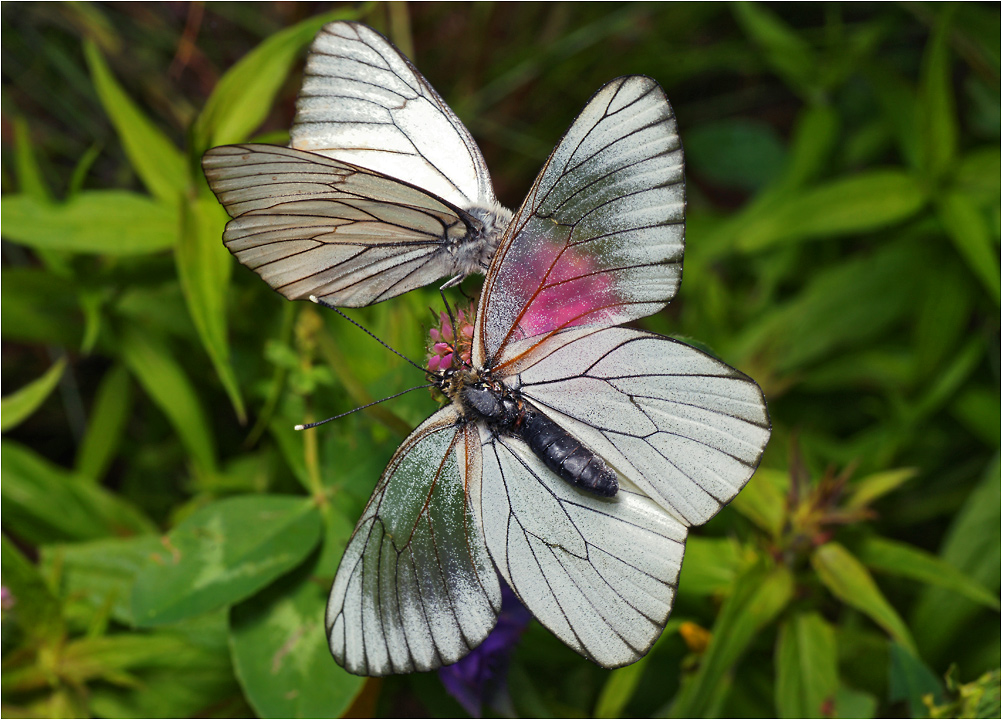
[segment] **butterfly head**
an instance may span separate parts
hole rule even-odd
[[[480,227],[477,232],[468,234],[456,248],[455,264],[457,272],[466,275],[477,273],[485,273],[500,243],[503,234],[513,217],[512,212],[495,202],[478,204],[466,208],[466,212],[479,222]]]

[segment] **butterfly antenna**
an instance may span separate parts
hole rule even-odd
[[[469,296],[465,291],[461,284],[460,286],[458,286],[459,291],[466,300],[475,306],[474,297]],[[486,273],[486,267],[485,270]]]
[[[446,308],[453,332],[453,341],[458,344],[458,337],[459,329],[455,321],[452,308],[447,299],[442,288],[439,288],[439,292],[442,300]]]
[[[455,351],[455,356],[461,364],[470,367],[462,358],[459,353],[459,337],[460,329],[457,324],[450,305],[441,287],[439,291],[443,302],[446,308],[453,330],[453,339]],[[466,297],[472,301],[462,290],[460,286],[460,292]]]
[[[416,386],[390,396],[369,403],[344,413],[316,422],[305,424],[299,424],[295,426],[294,430],[304,430],[313,428],[334,420],[338,419],[381,403],[401,396],[414,390],[431,387],[434,383],[430,383],[425,385]]]
[[[309,300],[314,303],[321,305],[335,312],[374,339],[384,347],[416,368],[427,375],[427,369],[419,365],[386,343],[362,325],[345,314],[335,306],[330,304],[314,295],[310,295]]]

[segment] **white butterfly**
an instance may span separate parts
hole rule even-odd
[[[487,273],[474,324],[471,362],[437,374],[436,383],[450,401],[406,438],[381,477],[345,551],[328,600],[326,623],[332,654],[351,673],[373,675],[428,670],[457,661],[483,641],[496,622],[501,602],[498,572],[540,622],[576,651],[605,667],[619,667],[641,658],[661,633],[671,609],[689,527],[706,522],[745,485],[759,462],[771,430],[763,395],[754,381],[710,356],[669,338],[618,326],[662,309],[679,287],[683,249],[684,193],[682,154],[674,116],[661,88],[651,78],[632,76],[611,81],[593,97],[553,152],[506,232]]]
[[[472,273],[485,271],[512,214],[498,204],[482,154],[464,125],[414,66],[382,35],[359,23],[334,22],[321,29],[310,49],[289,148],[258,144],[223,146],[209,150],[201,162],[210,186],[233,219],[225,228],[224,243],[237,258],[290,300],[314,295],[332,305],[358,307],[375,303],[447,276],[453,286]]]

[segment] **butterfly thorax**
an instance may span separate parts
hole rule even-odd
[[[466,369],[452,372],[446,392],[460,407],[464,419],[484,422],[493,433],[517,437],[526,442],[532,452],[554,473],[572,485],[602,497],[612,497],[617,493],[619,484],[616,472],[598,455],[522,397],[486,372]]]
[[[454,247],[455,263],[457,274],[485,273],[500,243],[501,238],[513,217],[512,212],[495,202],[478,204],[465,208],[466,212],[480,222],[480,228],[475,232],[466,234]]]
[[[499,431],[511,433],[516,430],[524,414],[524,405],[520,399],[502,383],[491,376],[488,372],[473,370],[461,370],[455,373],[457,380],[452,397],[462,410],[464,417],[476,420],[483,420],[491,427]]]

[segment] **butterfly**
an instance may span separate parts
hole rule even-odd
[[[501,603],[499,574],[538,620],[571,648],[605,668],[619,667],[642,658],[662,632],[672,606],[689,528],[706,522],[747,483],[761,458],[772,429],[762,392],[751,379],[717,359],[673,339],[621,325],[662,309],[680,286],[685,206],[682,151],[673,112],[660,86],[651,78],[629,75],[606,84],[592,98],[554,150],[500,241],[477,305],[466,362],[463,348],[455,347],[448,367],[431,374],[436,387],[449,401],[405,439],[380,478],[346,548],[332,586],[325,621],[331,653],[352,674],[377,675],[429,670],[458,661],[484,640],[496,622]]]
[[[210,148],[201,164],[210,186],[231,217],[222,241],[241,263],[254,270],[273,288],[289,299],[305,299],[312,295],[336,306],[362,307],[447,277],[446,287],[458,284],[470,273],[484,273],[512,214],[497,202],[483,156],[468,130],[418,70],[384,36],[359,23],[333,22],[321,29],[310,49],[291,134],[291,148],[251,143]]]

